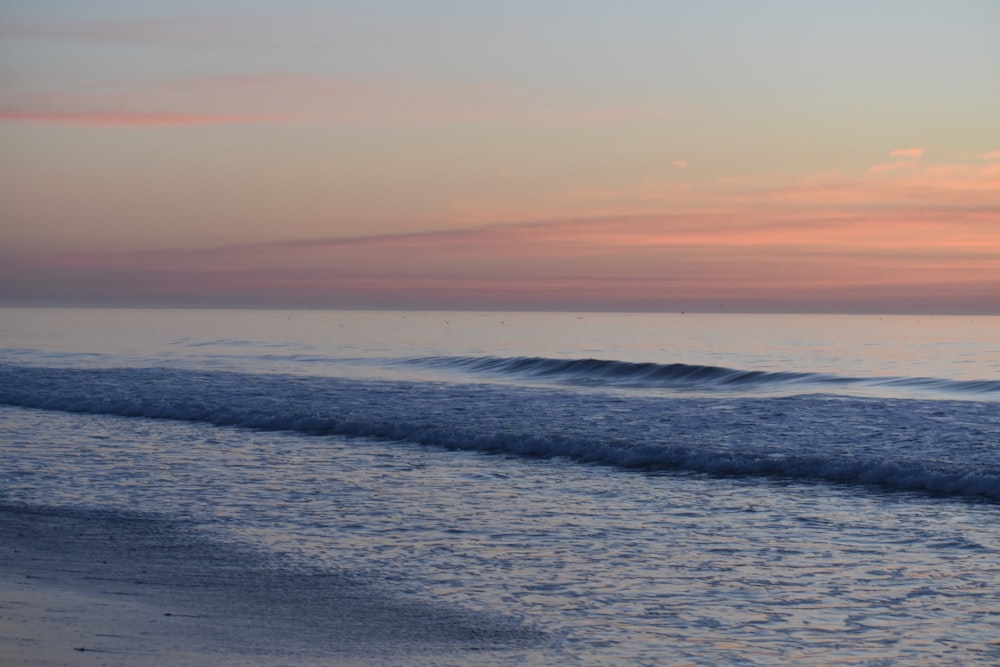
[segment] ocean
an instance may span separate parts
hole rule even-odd
[[[477,655],[475,664],[566,665],[1000,665],[1000,318],[903,316],[83,309],[2,308],[0,320],[0,504],[135,513],[191,523],[220,546],[258,551],[281,568],[344,572],[401,597],[497,615],[546,639],[495,657]]]

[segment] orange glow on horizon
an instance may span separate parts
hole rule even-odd
[[[672,162],[673,178],[627,187],[560,189],[522,206],[491,210],[489,201],[475,208],[448,207],[454,215],[443,228],[415,219],[400,224],[400,231],[213,245],[177,244],[174,248],[23,253],[8,263],[6,284],[27,286],[29,293],[111,294],[158,299],[227,298],[357,305],[376,304],[440,303],[450,306],[508,303],[511,297],[531,307],[556,304],[643,310],[681,302],[688,309],[712,309],[712,304],[737,303],[747,308],[836,309],[888,299],[900,308],[920,308],[925,294],[941,306],[1000,313],[1000,164],[986,160],[940,163],[925,161],[925,149],[901,149],[890,152],[896,166],[847,172],[834,170],[793,178],[735,177],[695,180]],[[122,113],[24,115],[23,120],[74,124],[158,126],[272,121],[276,116]]]

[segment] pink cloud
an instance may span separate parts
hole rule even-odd
[[[789,211],[774,204],[785,200],[776,190],[754,205],[734,200],[730,208],[715,213],[563,219],[353,237],[313,238],[240,245],[138,252],[97,252],[21,257],[8,285],[25,285],[38,293],[73,294],[82,289],[129,298],[348,305],[497,307],[515,300],[517,306],[605,307],[654,309],[668,302],[703,303],[726,301],[747,308],[766,302],[773,308],[839,309],[884,297],[894,308],[910,294],[934,294],[939,307],[984,311],[995,308],[1000,266],[1000,233],[995,212],[885,206],[854,211],[824,210],[807,201]]]
[[[909,149],[898,149],[890,151],[890,157],[897,159],[893,162],[874,165],[868,169],[869,173],[877,174],[902,169],[907,169],[913,167],[916,160],[920,159],[927,150],[919,147]]]
[[[326,305],[495,307],[513,303],[517,307],[549,307],[658,309],[669,303],[683,303],[690,309],[725,301],[735,308],[815,309],[851,309],[866,304],[897,307],[931,293],[939,307],[983,311],[996,306],[1000,245],[995,227],[942,214],[927,220],[889,211],[876,215],[819,219],[797,216],[776,223],[770,215],[660,216],[545,221],[513,225],[490,225],[472,229],[348,238],[309,239],[228,247],[151,252],[66,254],[20,259],[20,268],[7,285],[19,284],[34,295],[69,295],[79,299],[112,295],[122,300],[157,300]]]
[[[519,116],[529,121],[535,119],[543,123],[596,124],[608,124],[625,123],[661,119],[667,117],[672,113],[670,109],[663,107],[650,107],[636,106],[628,107],[568,108],[537,109],[532,105],[527,105],[514,110],[515,116]]]
[[[692,215],[728,215],[734,220],[745,220],[756,210],[766,216],[811,216],[868,213],[883,209],[980,212],[1000,222],[1000,163],[932,163],[906,160],[865,171],[828,170],[792,180],[785,177],[724,178],[706,182],[665,178],[610,188],[593,187],[554,191],[538,199],[521,202],[516,207],[501,199],[455,200],[444,219],[454,224],[482,224],[500,220],[509,222],[577,217],[581,219],[605,216],[661,216],[665,210]]]
[[[233,92],[258,90],[270,94],[274,93],[319,96],[340,95],[377,94],[384,91],[386,87],[370,81],[323,76],[316,76],[285,72],[256,72],[222,76],[212,76],[170,81],[150,86],[147,92],[172,94],[192,92],[201,94],[216,93],[223,95]]]
[[[6,91],[5,110],[0,110],[0,120],[13,120],[68,123],[76,116],[81,124],[113,124],[86,120],[115,115],[114,109],[172,109],[177,121],[168,124],[201,124],[180,122],[185,114],[193,118],[217,116],[221,122],[279,122],[294,118],[316,122],[356,125],[388,124],[408,126],[426,124],[602,125],[634,122],[668,116],[666,108],[563,105],[531,97],[523,91],[487,85],[418,86],[407,82],[269,71],[161,80],[129,80],[92,82],[45,90],[31,85]],[[127,111],[137,119],[146,112],[152,117],[155,112]]]
[[[732,201],[740,199],[757,201],[790,208],[808,205],[818,210],[840,211],[872,211],[889,207],[896,207],[915,210],[920,209],[930,212],[944,210],[979,211],[1000,219],[1000,165],[978,165],[960,164],[918,165],[911,162],[868,169],[870,176],[849,177],[845,176],[819,181],[804,180],[796,184],[783,186],[772,189],[764,188],[736,194]]]
[[[241,74],[180,79],[134,81],[130,80],[91,82],[47,90],[29,87],[22,91],[8,90],[4,106],[0,110],[0,120],[78,125],[200,125],[277,123],[314,118],[357,115],[364,118],[363,109],[381,105],[378,85],[358,81],[278,72],[250,72]]]
[[[890,157],[899,158],[920,159],[927,149],[919,148],[911,148],[909,149],[897,149],[890,152]]]
[[[655,309],[682,302],[690,310],[724,301],[740,308],[835,310],[909,308],[1000,313],[1000,163],[932,164],[908,160],[908,168],[872,173],[823,172],[796,180],[728,179],[700,185],[667,179],[658,184],[556,193],[545,204],[583,207],[557,216],[541,212],[523,221],[348,237],[306,238],[216,247],[175,248],[171,250],[37,255],[0,268],[0,296],[22,294],[119,296],[123,299],[186,302],[209,299],[219,303],[272,303],[332,306],[505,307],[555,307]],[[655,215],[625,215],[622,210],[658,209]],[[594,215],[593,209],[619,209],[619,215]]]
[[[913,168],[915,164],[913,161],[907,160],[899,160],[889,163],[885,163],[874,165],[868,169],[869,173],[881,173],[898,170],[909,169]]]
[[[622,257],[621,270],[628,275],[650,260],[649,270],[662,271],[662,258],[699,263],[699,255],[727,255],[755,265],[762,257],[784,257],[785,264],[805,252],[843,258],[882,255],[935,254],[947,258],[946,248],[972,262],[976,257],[989,257],[1000,263],[1000,233],[993,214],[929,209],[913,212],[904,207],[862,212],[822,212],[811,215],[768,208],[751,210],[736,205],[731,210],[710,214],[599,217],[485,225],[472,228],[350,237],[316,238],[214,247],[118,253],[79,253],[58,255],[60,267],[92,268],[117,266],[132,269],[159,267],[192,270],[209,262],[213,270],[225,271],[248,265],[265,270],[335,267],[339,271],[383,274],[390,270],[436,274],[459,268],[474,274],[496,272],[512,275],[525,271],[526,260],[547,260],[530,263],[532,272],[545,275],[550,269],[560,275],[569,265],[589,276],[591,256]]]
[[[221,34],[235,25],[231,18],[211,17],[177,17],[135,21],[104,21],[49,23],[0,23],[0,37],[23,39],[74,40],[94,42],[137,42],[142,43],[155,42],[188,45],[197,43],[208,44],[217,43]]]
[[[278,114],[221,114],[131,111],[22,111],[0,110],[0,121],[77,125],[130,127],[137,126],[187,126],[267,123],[286,122],[292,120],[293,116]]]
[[[984,153],[980,155],[980,159],[989,160],[993,160],[1000,159],[1000,150],[995,150],[997,151],[992,151]]]
[[[687,161],[681,160],[672,160],[672,165],[680,169],[686,169],[689,165]]]
[[[217,104],[292,109],[308,108],[312,118],[351,124],[422,124],[478,123],[583,125],[628,123],[668,117],[671,112],[668,108],[643,106],[576,106],[545,99],[544,93],[481,83],[456,85],[415,85],[410,82],[278,72],[260,72],[172,81],[122,92],[169,100],[178,95],[196,94],[199,100],[210,99]]]

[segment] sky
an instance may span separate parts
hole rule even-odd
[[[406,0],[171,0],[0,0],[0,304],[771,312],[834,312],[1000,314],[1000,1],[991,0],[616,0]]]

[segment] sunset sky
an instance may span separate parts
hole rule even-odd
[[[617,0],[466,0],[176,0],[169,2],[106,0],[0,1],[0,304],[38,304],[711,311],[1000,313],[1000,3],[993,0]]]

